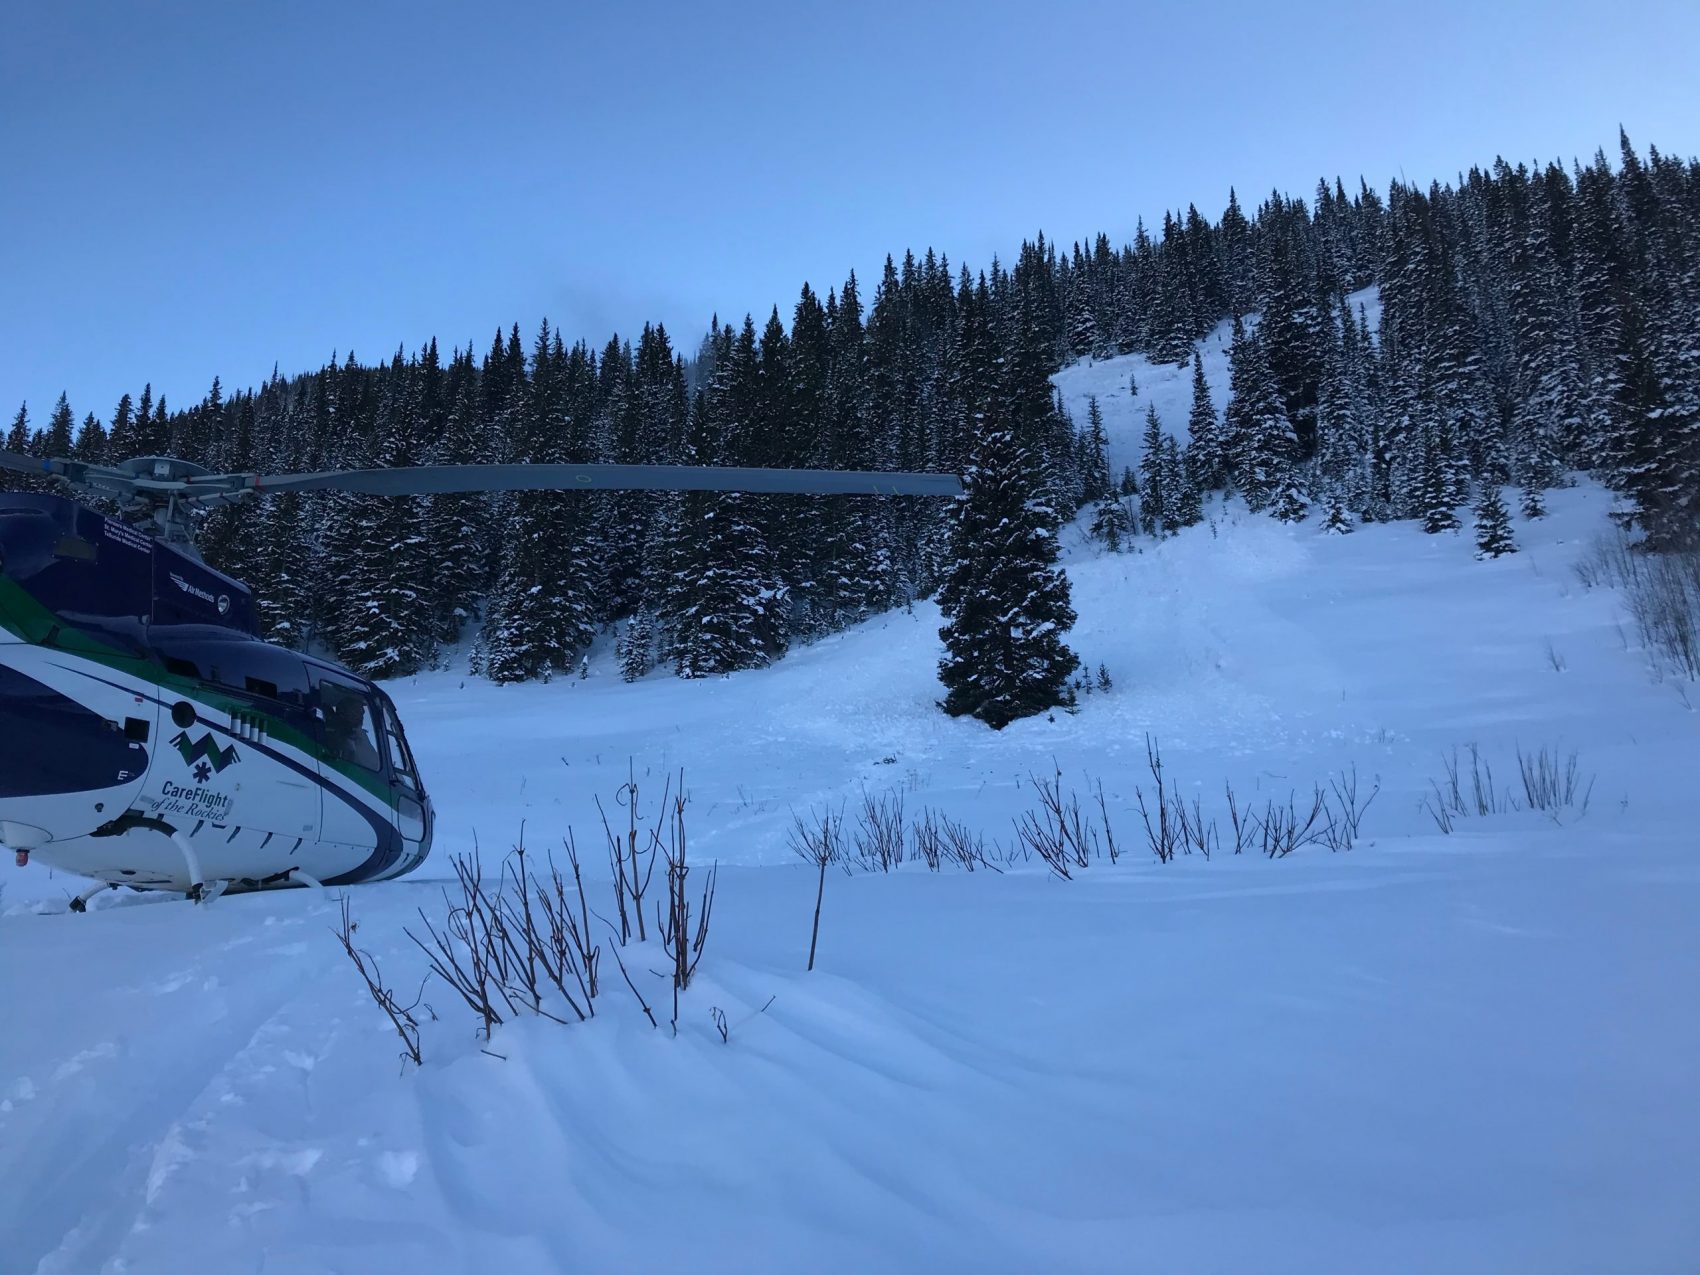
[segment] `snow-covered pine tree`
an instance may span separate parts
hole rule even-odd
[[[1189,474],[1176,438],[1171,434],[1163,434],[1160,467],[1164,497],[1163,530],[1172,533],[1201,521],[1202,516],[1200,493]]]
[[[1418,494],[1418,507],[1424,531],[1431,534],[1457,530],[1462,526],[1455,510],[1463,503],[1459,495],[1460,473],[1461,467],[1453,451],[1451,432],[1442,420],[1439,424],[1424,432]]]
[[[1516,552],[1509,514],[1498,485],[1487,481],[1482,486],[1482,492],[1474,511],[1477,558],[1496,557]]]
[[[1099,329],[1084,286],[1077,285],[1074,289],[1069,311],[1069,350],[1076,359],[1091,356],[1101,347]]]
[[[692,494],[685,497],[685,541],[675,553],[675,585],[671,597],[674,668],[685,678],[711,676],[764,665],[785,650],[784,593],[759,519],[756,499],[739,493]],[[759,365],[753,319],[746,317],[741,334],[735,339],[727,326],[717,339],[715,370],[693,406],[687,454],[698,464],[733,464],[746,454],[760,404]]]
[[[583,526],[584,508],[573,493],[523,492],[515,496],[505,534],[503,564],[484,630],[486,675],[499,683],[545,678],[575,669],[595,634],[595,615],[588,592],[595,565],[587,559],[588,529]],[[587,449],[574,443],[575,397],[585,391],[590,375],[588,354],[580,344],[569,354],[545,321],[534,345],[532,373],[515,447],[526,460],[562,464]]]
[[[654,620],[649,612],[640,609],[624,626],[616,643],[616,655],[622,679],[629,683],[640,679],[652,670],[655,662],[654,651],[655,641]]]
[[[18,455],[29,455],[31,445],[31,433],[27,403],[20,406],[4,439],[4,449]],[[20,492],[29,490],[36,480],[11,470],[0,471],[0,491]]]
[[[75,418],[65,393],[61,393],[52,414],[40,446],[39,454],[48,457],[68,457],[72,454]]]
[[[1225,466],[1222,433],[1202,367],[1202,353],[1193,358],[1192,401],[1188,424],[1190,439],[1187,449],[1187,466],[1193,481],[1200,491],[1216,490],[1222,486],[1225,478]]]
[[[1161,535],[1168,521],[1168,494],[1163,454],[1164,434],[1154,405],[1148,407],[1142,439],[1142,452],[1139,464],[1141,478],[1140,491],[1140,512],[1142,528],[1147,535]]]
[[[1125,541],[1134,531],[1133,518],[1127,500],[1110,491],[1105,493],[1096,504],[1090,531],[1093,537],[1103,542],[1111,552],[1120,552]]]
[[[1541,488],[1526,482],[1520,490],[1520,510],[1524,518],[1532,520],[1546,516],[1547,511],[1544,494]]]
[[[1225,451],[1235,485],[1255,513],[1264,510],[1282,494],[1296,462],[1297,441],[1276,384],[1266,364],[1257,335],[1245,335],[1236,322],[1232,358],[1232,396],[1228,405]]]
[[[486,548],[495,530],[491,498],[480,493],[439,495],[430,502],[426,535],[432,564],[429,587],[434,633],[439,642],[451,644],[459,639],[464,627],[475,618],[491,582],[486,574],[489,556]],[[443,439],[432,450],[439,464],[491,463],[497,459],[488,449],[481,409],[481,390],[470,350],[451,364],[448,381],[453,387]]]
[[[28,455],[31,435],[27,402],[20,405],[6,436],[6,450],[19,455]]]
[[[1337,535],[1351,534],[1355,529],[1353,521],[1340,494],[1336,492],[1328,503],[1328,511],[1322,528],[1325,533]]]
[[[330,558],[336,564],[334,637],[339,657],[351,667],[372,677],[406,676],[427,665],[435,652],[429,579],[431,572],[426,533],[430,497],[361,497],[347,503]],[[418,463],[420,446],[414,388],[399,350],[387,371],[379,393],[373,462],[379,468]]]
[[[101,463],[105,461],[108,442],[107,429],[92,412],[86,415],[77,433],[73,454],[77,460],[93,463]]]
[[[1282,522],[1291,523],[1303,521],[1308,513],[1308,506],[1300,491],[1296,472],[1289,469],[1287,479],[1283,484],[1271,509],[1271,515]]]
[[[1632,507],[1618,519],[1625,524],[1641,528],[1650,548],[1667,548],[1691,544],[1697,534],[1697,517],[1700,513],[1700,336],[1676,332],[1651,320],[1646,310],[1659,308],[1660,286],[1656,280],[1650,289],[1656,299],[1653,305],[1630,304],[1622,312],[1623,353],[1618,374],[1617,417],[1620,427],[1615,485],[1628,496]]]
[[[1102,411],[1095,394],[1088,398],[1088,422],[1086,432],[1082,435],[1080,449],[1081,493],[1084,503],[1098,502],[1113,492],[1107,455],[1107,438],[1104,427]]]
[[[1558,485],[1564,476],[1560,456],[1567,443],[1579,439],[1585,430],[1583,361],[1580,341],[1553,248],[1546,201],[1539,197],[1532,199],[1525,232],[1512,261],[1509,293],[1515,361],[1510,429],[1510,467],[1513,477],[1525,486],[1548,488]]]
[[[985,424],[958,508],[952,543],[953,558],[938,597],[946,622],[940,633],[947,651],[939,672],[947,693],[942,706],[949,715],[972,715],[999,730],[1012,721],[1070,702],[1069,681],[1080,663],[1062,639],[1075,620],[1067,577],[1058,566],[1054,512],[1039,499],[1042,481],[1038,456],[1000,419]]]

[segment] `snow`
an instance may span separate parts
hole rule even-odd
[[[1192,400],[1192,364],[1153,364],[1141,353],[1102,359],[1080,359],[1053,377],[1077,426],[1085,426],[1089,398],[1096,395],[1110,441],[1108,455],[1112,476],[1119,477],[1124,467],[1136,467],[1142,454],[1141,439],[1147,410],[1155,405],[1163,429],[1184,444],[1190,437],[1188,426]],[[1222,321],[1197,344],[1215,411],[1221,420],[1229,397],[1231,321]],[[1361,306],[1373,332],[1378,329],[1381,307],[1378,287],[1372,286],[1347,295],[1347,302],[1355,318]],[[1243,319],[1247,333],[1256,331],[1259,315],[1251,314]],[[1130,394],[1130,376],[1138,391]]]
[[[34,867],[0,877],[0,1270],[24,1272],[276,1272],[839,1271],[1690,1271],[1700,1246],[1700,1115],[1691,1075],[1700,1046],[1700,880],[1692,687],[1653,678],[1611,591],[1581,589],[1570,567],[1606,528],[1607,494],[1584,485],[1553,493],[1549,519],[1515,523],[1520,553],[1477,563],[1469,535],[1426,536],[1408,523],[1337,537],[1216,506],[1206,524],[1114,557],[1064,530],[1083,666],[1107,665],[1115,688],[999,733],[939,713],[937,611],[888,614],[761,670],[716,680],[619,682],[610,648],[592,656],[589,677],[507,688],[446,672],[391,685],[441,816],[433,876],[455,851],[555,844],[571,825],[589,864],[601,859],[597,813],[633,767],[645,805],[683,768],[694,860],[723,864],[711,934],[676,1037],[651,1027],[617,984],[588,1025],[525,1021],[498,1028],[486,1054],[448,989],[429,988],[423,1070],[399,1067],[398,1043],[335,943],[336,898],[309,891],[221,898],[208,907],[102,897],[85,917],[61,911],[72,883]],[[1101,780],[1125,854],[1059,881],[1034,862],[993,872],[827,876],[817,969],[804,972],[817,879],[785,846],[791,815],[898,791],[911,817],[930,806],[1002,842],[1053,765],[1081,794]],[[1380,789],[1351,853],[1151,861],[1132,804],[1150,732],[1181,789],[1221,816],[1223,783],[1262,801],[1351,769]],[[1421,805],[1447,754],[1473,744],[1513,786],[1516,748],[1574,750],[1594,785],[1587,810],[1468,816],[1444,836]],[[349,891],[360,939],[407,999],[424,969],[401,929],[440,901],[440,881],[415,879]],[[1149,394],[1172,430],[1185,425],[1190,373],[1145,369],[1138,404],[1105,411],[1125,464]],[[1113,360],[1058,375],[1072,405],[1087,384],[1127,382]],[[654,948],[626,954],[658,1015],[667,999]]]

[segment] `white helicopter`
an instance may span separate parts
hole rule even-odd
[[[194,510],[256,494],[333,489],[382,496],[534,490],[737,491],[766,494],[958,496],[963,484],[952,474],[631,465],[495,465],[427,466],[288,475],[214,474],[181,459],[145,457],[110,466],[0,452],[0,468],[56,479],[64,488],[116,499],[125,516],[112,518],[60,495],[0,493],[0,839],[24,865],[34,858],[95,883],[71,904],[79,912],[98,891],[117,886],[182,893],[200,902],[229,890],[363,883],[400,877],[424,862],[432,842],[433,808],[392,703],[381,687],[341,666],[260,639],[248,587],[202,563],[191,542]]]

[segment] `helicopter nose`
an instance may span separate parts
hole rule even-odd
[[[29,840],[60,839],[84,834],[99,824],[99,803],[86,798],[139,781],[147,766],[147,750],[120,727],[63,694],[13,668],[0,666],[0,824],[11,831],[0,840],[19,849]]]

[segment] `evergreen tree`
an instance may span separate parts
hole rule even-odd
[[[407,676],[426,666],[435,655],[435,636],[431,620],[430,565],[425,532],[429,499],[364,497],[346,502],[332,540],[335,569],[333,588],[335,619],[331,634],[341,661],[371,677]],[[380,395],[373,462],[379,468],[417,463],[419,457],[411,382],[399,351],[389,368]]]
[[[1194,525],[1201,520],[1201,501],[1197,487],[1191,480],[1180,451],[1178,443],[1173,435],[1165,434],[1162,439],[1159,469],[1164,497],[1163,516],[1163,529],[1171,534],[1186,526]]]
[[[688,576],[678,579],[675,664],[681,677],[702,677],[762,666],[783,653],[786,637],[783,619],[784,596],[753,498],[738,492],[700,497],[701,517],[691,521],[696,543],[688,559]],[[746,454],[759,400],[757,343],[752,319],[746,317],[741,335],[734,342],[727,328],[719,348],[715,372],[693,411],[692,451],[710,464],[728,464]]]
[[[1098,502],[1111,493],[1112,487],[1107,452],[1107,438],[1104,428],[1102,412],[1097,399],[1094,395],[1088,397],[1088,427],[1081,440],[1082,457],[1080,463],[1082,498],[1085,503]]]
[[[1296,458],[1297,440],[1276,386],[1266,364],[1258,337],[1245,335],[1236,322],[1231,358],[1231,389],[1224,451],[1235,485],[1254,512],[1262,511],[1283,494],[1291,479]]]
[[[576,667],[595,634],[595,617],[588,590],[595,570],[587,546],[584,509],[575,493],[519,493],[514,500],[505,536],[503,567],[492,600],[484,635],[488,676],[500,682],[548,678]],[[574,459],[574,399],[585,387],[587,355],[577,346],[570,357],[545,321],[534,345],[531,379],[517,447],[528,461],[562,464]]]
[[[616,644],[616,654],[622,679],[628,683],[639,680],[654,668],[654,618],[646,611],[638,611],[624,627]]]
[[[1222,486],[1225,476],[1225,462],[1221,429],[1204,375],[1201,354],[1193,359],[1192,403],[1188,424],[1190,439],[1187,451],[1188,469],[1196,486],[1201,490],[1215,490]]]
[[[1543,493],[1540,487],[1525,483],[1520,492],[1520,508],[1524,518],[1532,520],[1544,517],[1547,512]]]
[[[1079,286],[1076,290],[1070,305],[1069,330],[1069,349],[1076,359],[1103,353],[1102,343],[1097,322],[1084,288]]]
[[[940,633],[947,651],[939,672],[947,693],[942,707],[951,715],[972,715],[1000,730],[1010,722],[1070,702],[1069,681],[1080,663],[1062,639],[1075,620],[1067,578],[1056,564],[1055,514],[1039,500],[1041,481],[1038,457],[1004,423],[988,420],[959,505],[952,543],[953,559],[938,597],[947,621]]]
[[[5,437],[4,450],[24,457],[31,453],[31,433],[27,403],[23,403],[19,408]],[[0,491],[29,491],[36,487],[39,481],[12,470],[0,470]]]
[[[488,544],[497,530],[490,497],[479,494],[446,494],[434,498],[429,505],[428,552],[432,562],[429,592],[435,638],[444,643],[458,642],[464,626],[477,617],[484,596],[490,585]],[[452,364],[449,375],[454,388],[441,442],[433,449],[437,462],[444,464],[490,463],[496,459],[488,447],[477,376],[470,353]]]
[[[1143,529],[1147,535],[1159,535],[1168,525],[1170,516],[1168,509],[1169,497],[1168,484],[1172,476],[1164,462],[1164,437],[1154,404],[1148,408],[1142,437],[1140,510]]]
[[[1499,487],[1492,483],[1484,483],[1475,511],[1475,527],[1478,558],[1496,557],[1517,551],[1510,524],[1510,517]]]
[[[1459,491],[1459,466],[1452,447],[1450,431],[1443,425],[1424,432],[1418,500],[1424,531],[1430,534],[1458,530],[1461,524],[1456,511],[1461,502]]]
[[[1618,393],[1617,414],[1621,424],[1616,483],[1633,504],[1619,521],[1641,528],[1654,549],[1692,543],[1700,510],[1700,392],[1691,391],[1680,374],[1685,359],[1670,357],[1639,305],[1627,306],[1622,317],[1623,351],[1616,383]],[[1696,339],[1693,370],[1700,373],[1700,339]]]
[[[85,417],[76,437],[73,454],[77,460],[94,463],[101,463],[105,461],[108,442],[107,430],[93,413],[88,413]]]
[[[1091,535],[1104,543],[1111,552],[1120,552],[1124,542],[1134,531],[1134,519],[1126,500],[1112,491],[1104,494],[1096,504],[1090,531]]]
[[[1337,493],[1329,503],[1328,513],[1323,525],[1324,533],[1340,535],[1349,534],[1356,529],[1341,497]]]
[[[30,447],[30,430],[27,403],[23,403],[18,409],[6,438],[5,449],[17,455],[28,455]]]
[[[66,394],[62,393],[56,404],[40,446],[38,454],[51,458],[67,458],[72,455],[74,444],[73,438],[75,419]]]

